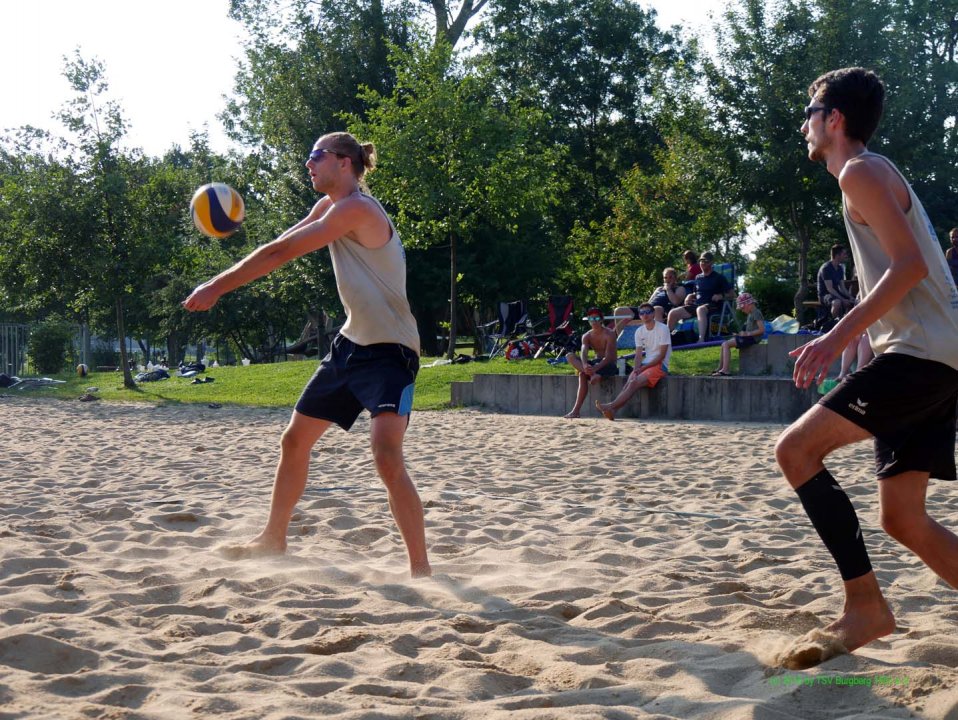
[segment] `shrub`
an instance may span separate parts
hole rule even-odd
[[[795,289],[793,285],[771,278],[748,275],[746,279],[744,290],[753,295],[757,306],[765,318],[770,320],[782,314],[793,315]]]
[[[28,341],[28,355],[30,363],[34,370],[42,374],[52,374],[60,372],[66,364],[67,357],[74,335],[74,329],[68,324],[58,319],[54,318],[43,322],[33,328]]]

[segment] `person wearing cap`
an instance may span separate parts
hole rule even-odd
[[[706,252],[701,255],[699,262],[703,271],[695,278],[694,306],[687,298],[685,306],[674,308],[668,314],[667,320],[669,332],[673,331],[678,322],[697,316],[699,335],[698,342],[705,342],[708,329],[708,319],[710,314],[720,310],[724,300],[734,289],[728,279],[721,273],[713,272],[713,257],[710,252]]]
[[[715,376],[730,376],[731,347],[740,349],[756,344],[765,333],[765,322],[762,313],[756,306],[753,296],[749,293],[743,292],[737,297],[737,306],[746,316],[745,327],[743,331],[736,334],[724,342],[721,347],[721,358],[719,368],[711,374]]]
[[[649,303],[643,303],[638,310],[643,324],[638,327],[635,338],[637,366],[630,374],[623,389],[610,403],[601,403],[597,400],[594,406],[609,420],[614,420],[616,412],[623,407],[636,392],[643,387],[655,387],[661,379],[667,375],[672,350],[671,336],[666,325],[655,320],[654,307]]]
[[[602,378],[615,376],[618,372],[616,365],[617,358],[616,335],[614,331],[603,324],[604,317],[600,309],[594,307],[587,310],[585,319],[590,323],[590,329],[582,336],[581,351],[579,357],[573,352],[567,353],[566,357],[569,363],[578,372],[578,385],[576,401],[571,411],[563,416],[568,419],[579,418],[581,409],[591,385],[598,384]],[[590,360],[589,355],[591,349],[596,356]]]

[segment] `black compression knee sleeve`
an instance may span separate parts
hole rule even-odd
[[[848,581],[864,575],[872,570],[856,513],[848,497],[826,468],[816,475],[796,490],[806,512],[815,528],[837,564],[843,580]]]

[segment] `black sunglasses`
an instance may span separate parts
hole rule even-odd
[[[321,160],[324,154],[330,154],[335,155],[338,157],[346,157],[341,154],[331,150],[325,149],[317,149],[309,152],[309,159],[317,162]]]
[[[826,115],[830,114],[830,109],[826,106],[808,106],[804,108],[804,116],[806,121],[810,120],[815,113],[821,111]]]

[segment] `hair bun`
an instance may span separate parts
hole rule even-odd
[[[361,145],[364,167],[368,170],[375,169],[377,156],[375,147],[373,143],[362,143]]]

